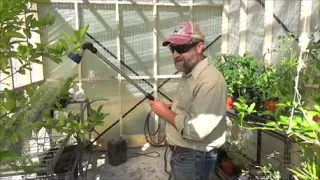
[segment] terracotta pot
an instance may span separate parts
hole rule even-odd
[[[265,107],[266,109],[271,111],[274,112],[275,112],[277,107],[276,104],[280,103],[279,102],[279,100],[269,99],[265,101]]]
[[[228,97],[226,103],[226,108],[227,110],[231,110],[232,108],[233,101],[232,97]]]
[[[221,162],[221,166],[223,167],[221,167],[223,171],[224,172],[229,175],[233,175],[234,173],[234,169],[233,164],[231,160],[222,160]]]

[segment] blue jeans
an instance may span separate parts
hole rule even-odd
[[[171,178],[174,180],[209,180],[217,162],[217,153],[213,151],[209,152],[205,152],[195,151],[194,152],[176,153],[173,152],[170,160],[171,170]]]

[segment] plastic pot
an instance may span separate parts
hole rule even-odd
[[[221,167],[223,171],[224,172],[229,175],[233,175],[234,173],[234,168],[233,164],[231,160],[223,159],[221,162]]]
[[[233,98],[232,97],[228,97],[226,103],[226,108],[227,110],[231,110],[233,107]]]
[[[279,100],[275,99],[269,99],[265,101],[265,106],[266,110],[271,110],[269,111],[275,112],[277,108],[277,106],[276,106],[279,102]]]
[[[320,117],[318,116],[314,116],[313,119],[313,121],[318,122],[320,119]]]

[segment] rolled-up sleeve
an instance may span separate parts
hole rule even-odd
[[[211,133],[219,123],[224,116],[226,111],[225,105],[227,93],[225,84],[221,82],[203,82],[196,90],[194,94],[194,98],[191,107],[190,112],[182,111],[176,114],[175,121],[175,125],[177,129],[181,134],[183,138],[193,140],[201,140]]]

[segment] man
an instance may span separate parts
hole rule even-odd
[[[176,68],[183,73],[179,83],[177,91],[177,97],[173,103],[172,106],[158,100],[150,101],[150,105],[155,114],[167,122],[166,133],[167,141],[172,152],[170,163],[171,167],[171,175],[174,180],[208,180],[214,167],[215,167],[217,159],[216,149],[225,143],[226,122],[226,110],[225,106],[227,97],[227,87],[223,76],[214,66],[209,63],[211,60],[203,54],[204,48],[204,36],[199,27],[191,22],[184,22],[177,25],[171,35],[163,42],[163,46],[169,46],[171,51]]]

